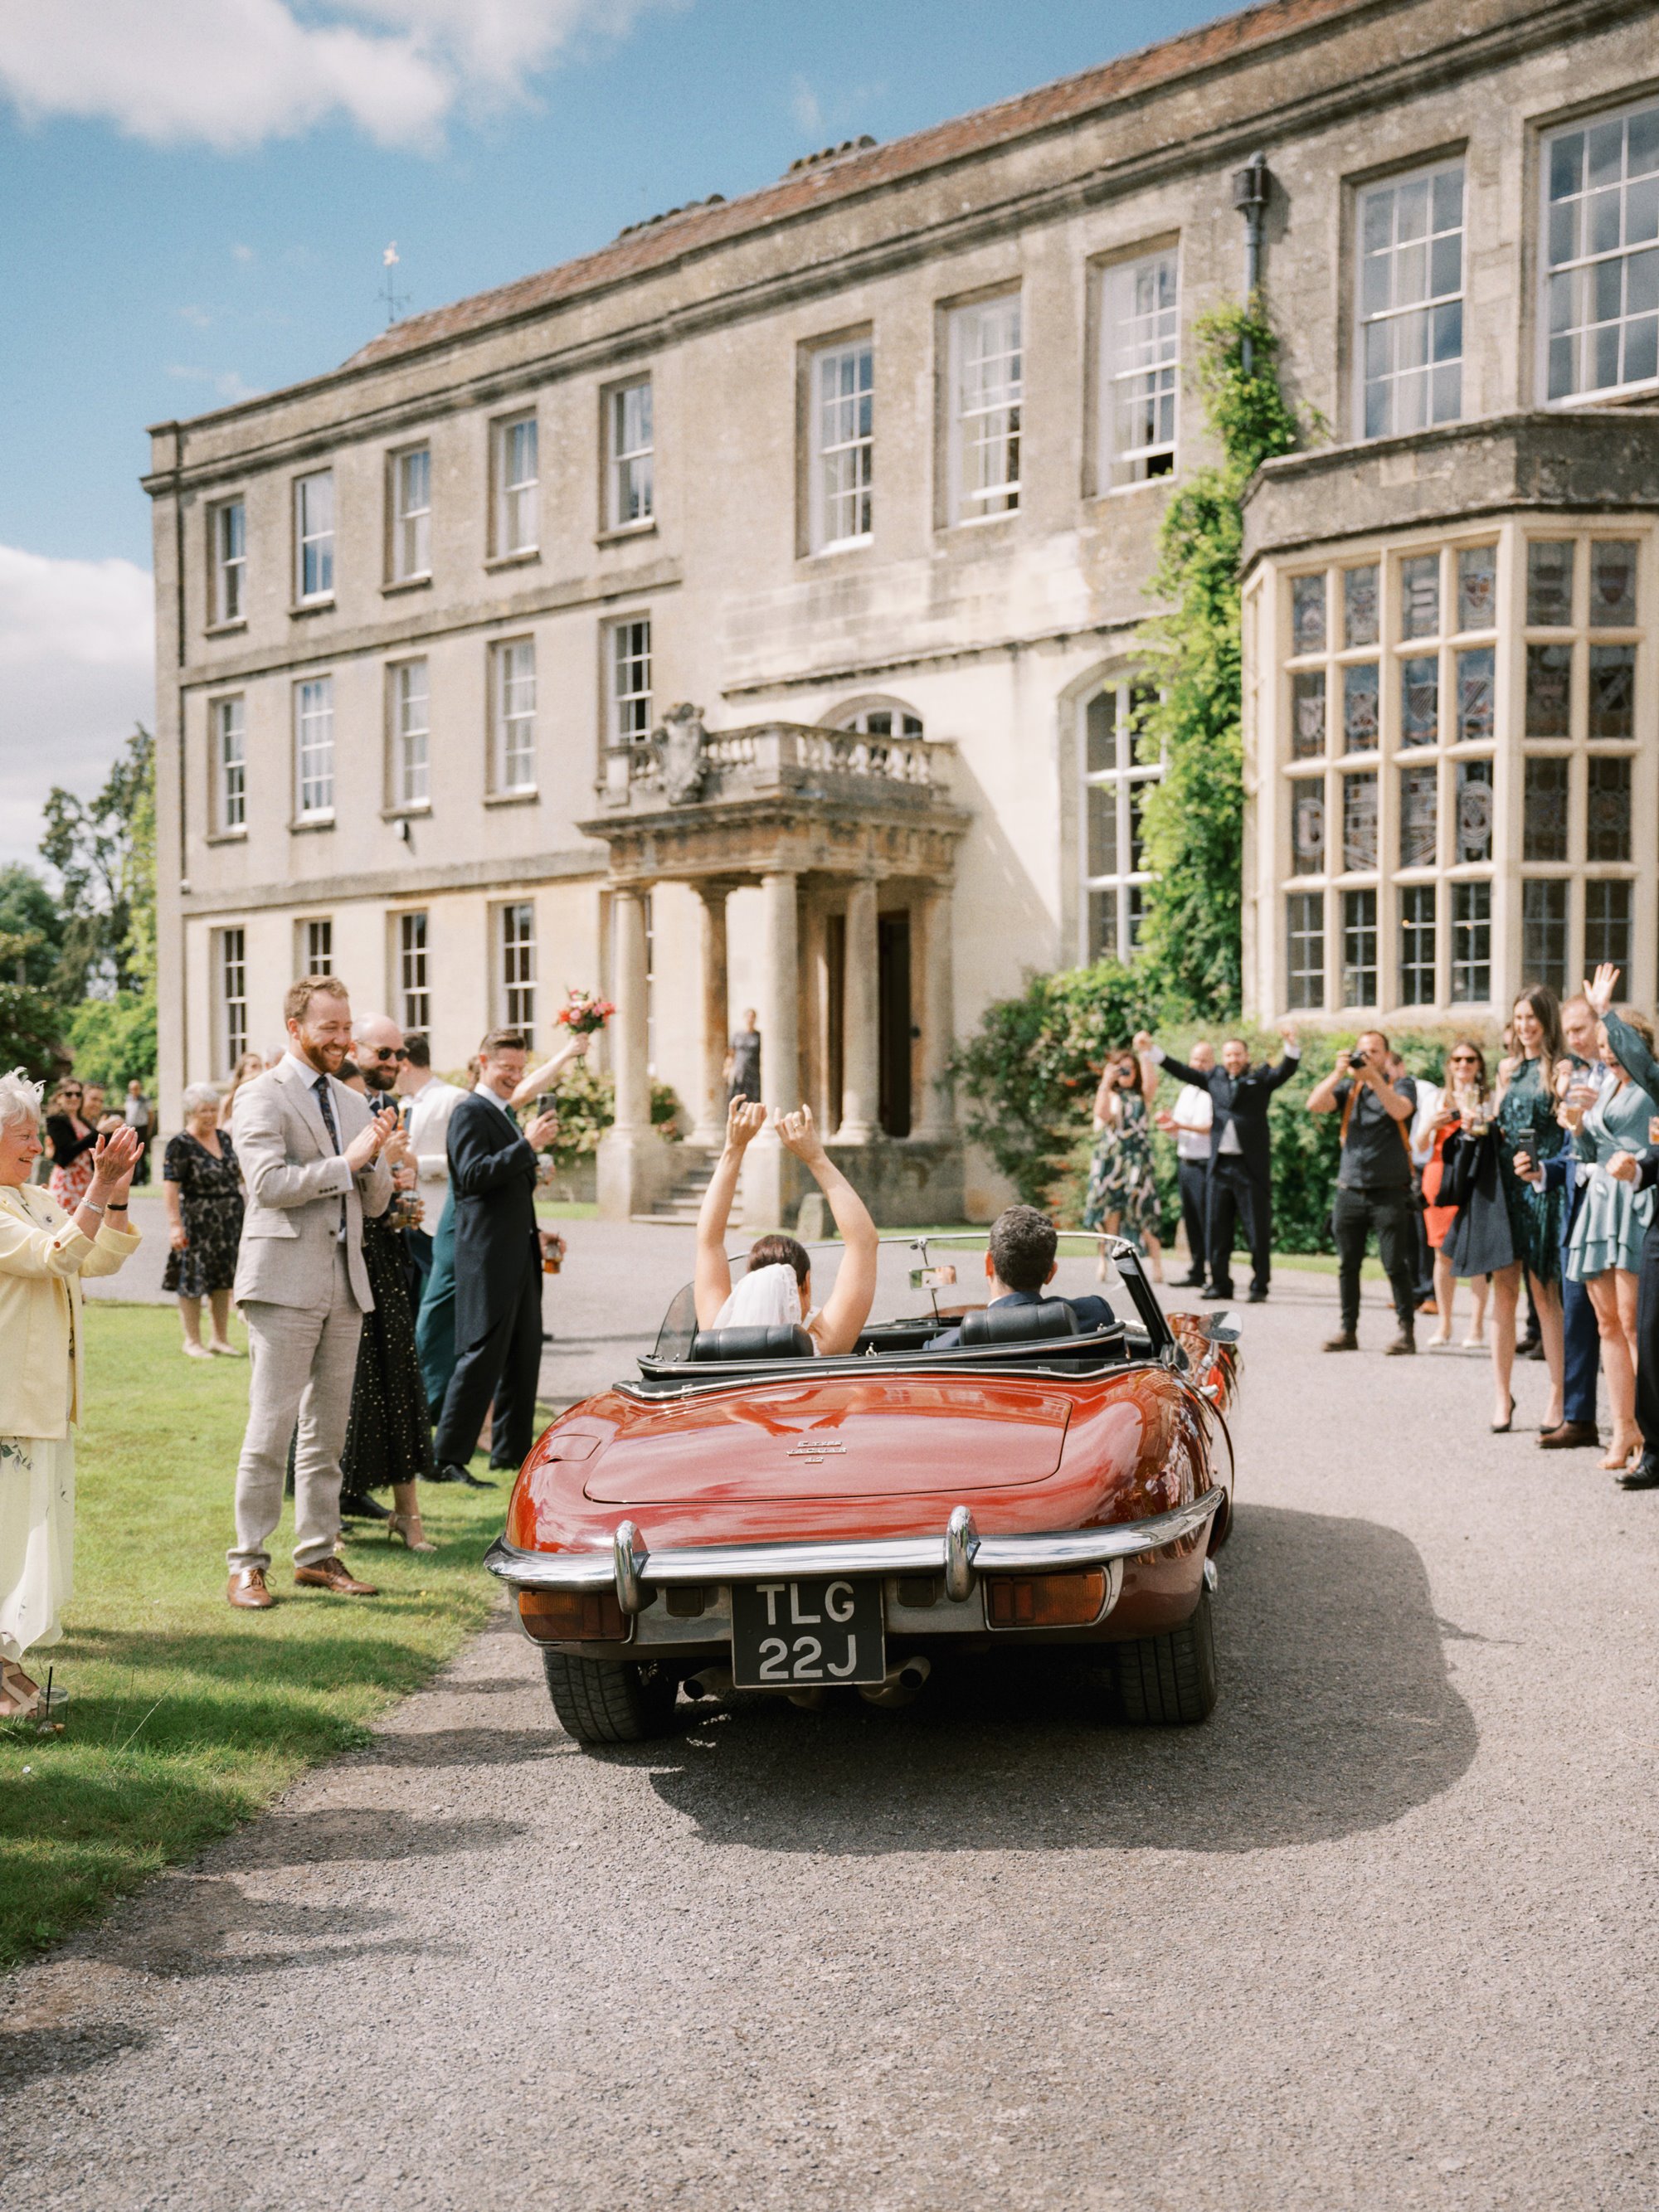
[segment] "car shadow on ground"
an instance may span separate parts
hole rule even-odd
[[[650,1769],[653,1788],[708,1841],[783,1851],[883,1853],[950,1850],[1150,1848],[1231,1853],[1322,1841],[1388,1825],[1451,1786],[1471,1765],[1478,1743],[1473,1715],[1448,1679],[1442,1638],[1456,1632],[1437,1620],[1420,1556],[1399,1531],[1363,1520],[1257,1506],[1240,1508],[1233,1539],[1221,1555],[1216,1622],[1222,1697],[1210,1722],[1198,1728],[1141,1730],[1115,1723],[1103,1672],[1062,1651],[942,1664],[919,1701],[900,1711],[878,1711],[852,1697],[817,1715],[758,1697],[689,1718],[681,1738],[600,1755]]]

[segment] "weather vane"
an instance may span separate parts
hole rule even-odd
[[[393,270],[400,263],[396,244],[393,240],[383,250],[382,259],[384,274],[382,289],[376,297],[386,306],[387,325],[393,324],[409,303],[409,295],[396,289]]]

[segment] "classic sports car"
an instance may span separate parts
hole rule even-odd
[[[1057,1289],[1094,1290],[1097,1252],[1109,1249],[1133,1314],[1083,1334],[1064,1296],[991,1309],[957,1302],[957,1264],[929,1253],[985,1239],[908,1238],[912,1311],[867,1325],[852,1354],[818,1358],[801,1329],[696,1329],[689,1286],[677,1297],[639,1376],[574,1407],[547,1430],[526,1461],[487,1566],[510,1587],[521,1627],[543,1651],[552,1704],[568,1732],[587,1745],[642,1739],[668,1727],[682,1686],[693,1698],[768,1689],[811,1705],[846,1685],[878,1704],[906,1703],[945,1651],[1064,1644],[1098,1646],[1122,1716],[1133,1722],[1179,1724],[1204,1719],[1217,1695],[1210,1600],[1231,1515],[1231,1449],[1224,1418],[1237,1386],[1237,1330],[1228,1317],[1164,1316],[1133,1249],[1111,1239],[1064,1237]],[[927,1340],[957,1321],[961,1346],[929,1352]],[[960,1272],[979,1278],[978,1254]]]

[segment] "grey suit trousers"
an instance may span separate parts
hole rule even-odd
[[[236,1477],[235,1543],[227,1554],[230,1571],[270,1566],[268,1540],[281,1518],[289,1443],[296,1425],[295,1565],[311,1565],[335,1553],[340,1532],[341,1453],[347,1433],[362,1316],[351,1288],[343,1249],[337,1252],[330,1304],[307,1309],[252,1299],[240,1305],[252,1358],[248,1419]]]

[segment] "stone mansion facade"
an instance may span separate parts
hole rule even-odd
[[[649,1075],[673,1084],[707,1140],[721,1116],[720,1054],[740,1008],[759,1009],[768,1100],[806,1098],[889,1219],[942,1220],[995,1202],[994,1182],[963,1154],[945,1071],[952,1041],[1029,970],[1134,949],[1144,891],[1139,803],[1160,768],[1135,742],[1148,580],[1170,485],[1210,455],[1186,379],[1197,317],[1243,290],[1248,167],[1266,156],[1260,277],[1289,387],[1322,435],[1260,474],[1247,504],[1245,975],[1249,1010],[1263,1018],[1492,1021],[1525,977],[1563,982],[1607,956],[1651,1005],[1659,973],[1659,39],[1647,0],[1273,0],[1183,37],[902,141],[829,149],[764,191],[672,210],[581,260],[392,326],[331,374],[151,434],[159,647],[158,777],[163,1100],[275,1040],[290,976],[327,965],[459,1066],[488,1024],[522,1023],[544,1047],[568,987],[610,995],[618,1114],[599,1171],[607,1210],[647,1206],[675,1171],[649,1124]],[[788,1212],[790,1161],[757,1153],[749,1218]]]

